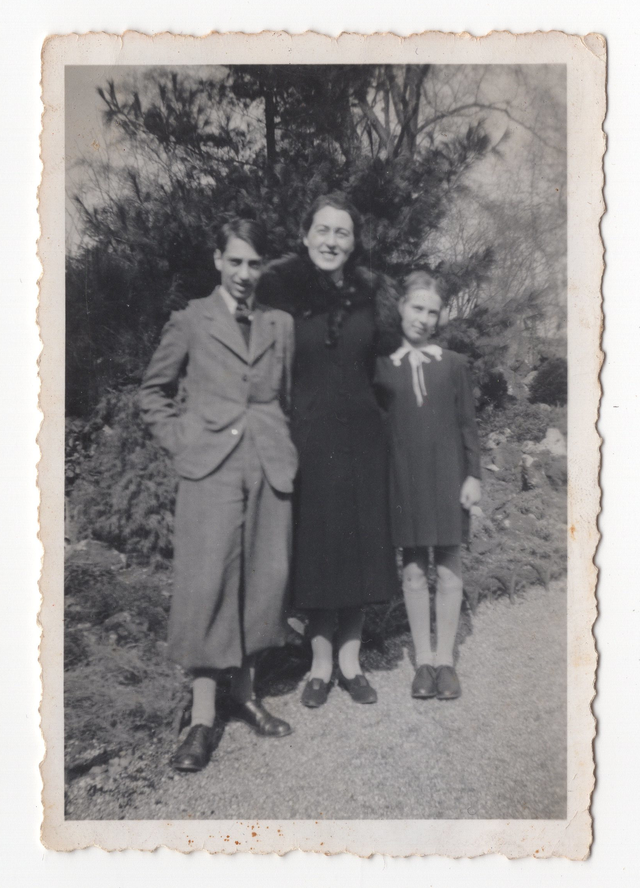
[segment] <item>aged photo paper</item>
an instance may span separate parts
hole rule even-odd
[[[51,36],[42,48],[41,327],[40,535],[44,548],[41,621],[44,846],[62,851],[86,848],[225,852],[479,856],[587,858],[592,842],[591,797],[595,782],[595,642],[600,446],[596,425],[600,400],[603,177],[606,58],[605,38],[558,33],[459,35],[212,34],[205,38],[131,33]]]

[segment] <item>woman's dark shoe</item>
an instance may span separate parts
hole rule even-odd
[[[360,673],[351,679],[347,679],[339,669],[338,674],[338,682],[350,695],[354,702],[364,704],[371,704],[377,702],[377,694],[364,675]]]
[[[260,736],[277,738],[286,736],[292,733],[292,728],[287,722],[270,714],[259,700],[252,699],[242,704],[229,696],[224,708],[225,716],[230,719],[242,721],[250,726]]]
[[[318,708],[326,703],[331,685],[330,682],[326,682],[319,678],[312,678],[307,681],[301,697],[301,701],[304,706],[311,708]]]
[[[418,667],[413,680],[411,688],[411,693],[412,697],[420,699],[426,699],[435,697],[438,693],[437,682],[437,675],[436,670],[433,666],[425,664]]]
[[[445,665],[437,667],[436,672],[437,700],[451,700],[460,697],[461,693],[461,688],[459,680],[455,670],[452,666]]]
[[[202,724],[195,724],[189,731],[185,739],[169,761],[173,769],[193,772],[202,770],[208,764],[212,749],[213,741],[213,728]]]

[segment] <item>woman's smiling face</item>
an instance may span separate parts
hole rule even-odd
[[[318,268],[326,272],[336,279],[341,278],[343,268],[355,248],[354,223],[348,212],[326,205],[316,212],[309,230],[303,239],[303,243],[307,248],[311,259]]]

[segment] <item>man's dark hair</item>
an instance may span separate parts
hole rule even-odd
[[[223,225],[219,231],[216,240],[216,249],[222,253],[226,250],[229,240],[234,237],[244,241],[250,245],[260,257],[267,256],[268,248],[268,235],[265,226],[258,221],[240,218],[233,218]]]
[[[336,192],[328,194],[321,195],[310,205],[302,220],[302,236],[307,235],[312,225],[316,213],[328,206],[348,213],[353,223],[355,243],[359,246],[361,237],[362,225],[362,217],[354,205],[343,192]]]

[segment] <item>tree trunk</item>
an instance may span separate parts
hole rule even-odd
[[[275,118],[276,106],[273,87],[271,84],[267,84],[265,92],[265,116],[266,138],[266,144],[267,166],[272,169],[275,164],[276,158]]]
[[[430,65],[411,66],[406,69],[402,100],[396,99],[396,111],[401,127],[394,151],[394,156],[405,155],[413,158],[415,154],[418,130],[421,91],[424,80],[428,73]]]

